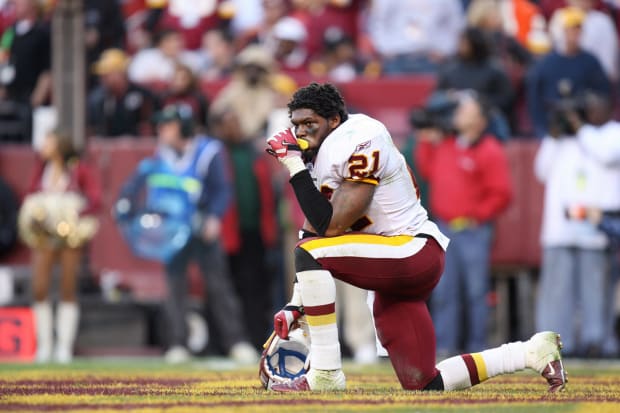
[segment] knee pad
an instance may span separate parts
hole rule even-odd
[[[299,272],[313,270],[321,270],[322,266],[314,259],[310,253],[301,247],[297,246],[294,251],[295,261],[295,266],[296,272]]]

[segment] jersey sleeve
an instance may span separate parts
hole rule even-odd
[[[343,180],[357,182],[362,182],[374,185],[378,185],[384,170],[384,156],[382,156],[381,143],[381,139],[377,137],[376,138],[362,139],[349,145],[342,153],[342,161],[341,176]]]

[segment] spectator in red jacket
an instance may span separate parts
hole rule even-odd
[[[37,361],[48,362],[52,355],[53,317],[49,294],[53,265],[58,262],[61,267],[60,298],[56,313],[56,341],[54,355],[56,361],[63,363],[71,361],[74,341],[76,336],[79,314],[76,294],[77,278],[83,253],[83,246],[96,232],[96,220],[92,215],[98,212],[101,205],[102,191],[97,177],[87,164],[79,160],[70,137],[59,133],[51,133],[46,137],[39,152],[43,162],[37,168],[27,197],[20,212],[20,234],[32,249],[34,309],[37,334]],[[74,221],[71,216],[79,216],[80,220]],[[79,197],[84,202],[72,202]]]
[[[485,132],[488,124],[488,105],[477,95],[472,92],[462,95],[453,118],[454,128],[457,132],[455,136],[447,136],[438,141],[422,139],[415,154],[421,176],[429,182],[431,209],[440,228],[451,240],[446,256],[444,273],[432,296],[432,312],[435,324],[443,327],[437,331],[438,352],[444,355],[457,353],[461,350],[472,351],[476,348],[486,348],[486,327],[488,319],[488,308],[486,297],[489,290],[489,262],[494,221],[510,202],[512,190],[507,159],[502,147],[495,137]],[[466,314],[466,329],[463,328],[462,312]]]

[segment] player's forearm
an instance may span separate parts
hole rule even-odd
[[[329,227],[326,232],[326,236],[338,236],[343,234],[348,231],[354,224],[357,221],[366,214],[372,200],[376,186],[372,184],[361,182],[344,181],[334,193],[330,201],[333,207],[333,212]]]
[[[331,203],[318,190],[315,186],[308,170],[304,170],[295,174],[291,177],[290,182],[293,187],[298,202],[307,220],[320,236],[324,236],[330,224],[332,218],[333,210]]]

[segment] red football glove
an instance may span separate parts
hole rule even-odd
[[[267,143],[270,147],[265,150],[270,154],[274,156],[279,160],[282,161],[286,158],[295,157],[301,157],[301,149],[291,129],[286,129],[267,139]]]
[[[302,307],[291,305],[289,304],[277,313],[274,316],[274,329],[276,333],[280,338],[284,339],[288,339],[290,329],[292,324],[302,316],[303,316],[303,311]]]
[[[301,157],[302,153],[301,148],[294,135],[291,129],[287,129],[269,138],[266,143],[270,146],[266,150],[267,152],[275,157],[288,169],[291,177],[302,171],[306,170],[305,164]]]

